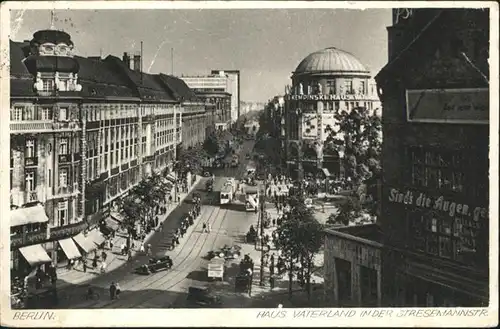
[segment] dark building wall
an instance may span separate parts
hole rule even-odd
[[[400,304],[412,305],[412,301],[401,297],[415,279],[401,283],[402,288],[395,285],[395,272],[413,271],[417,263],[428,265],[427,275],[441,287],[445,283],[436,279],[438,270],[444,278],[461,273],[450,289],[475,291],[487,299],[487,293],[482,290],[488,283],[487,275],[488,263],[488,151],[489,125],[471,122],[466,124],[446,123],[420,123],[407,121],[407,112],[415,109],[407,109],[406,90],[488,88],[488,84],[478,70],[487,75],[488,65],[485,50],[488,46],[488,12],[483,10],[444,10],[436,17],[436,9],[431,13],[420,10],[412,14],[419,24],[404,21],[407,36],[419,35],[418,39],[412,42],[404,41],[412,45],[406,51],[389,55],[394,60],[380,72],[376,79],[382,92],[383,112],[383,134],[384,138],[382,159],[383,175],[382,215],[380,219],[385,236],[385,245],[392,249],[384,259],[387,269],[384,281],[387,290],[401,290],[392,292]],[[461,214],[434,208],[439,197],[456,205],[455,212],[461,207]],[[462,178],[453,181],[450,186],[444,182],[448,168]],[[435,297],[412,300],[420,306],[435,303]],[[421,193],[431,199],[428,207],[418,206]],[[402,202],[394,202],[395,189],[402,193]],[[419,151],[423,160],[422,166],[414,164]],[[466,288],[466,279],[470,279],[479,286]],[[431,289],[430,294],[436,295],[436,290],[425,284],[420,290]],[[428,22],[433,21],[424,31],[424,20],[420,14],[425,16]],[[417,218],[423,218],[423,224],[419,226]],[[451,165],[443,167],[449,157]],[[399,47],[393,47],[390,51],[397,52]],[[462,91],[465,95],[477,91]],[[434,161],[435,166],[430,166],[428,161]],[[450,236],[452,244],[445,243]]]

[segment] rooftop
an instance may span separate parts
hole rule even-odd
[[[343,50],[334,47],[330,47],[311,53],[301,61],[293,73],[294,75],[298,75],[314,73],[345,73],[365,75],[369,75],[369,70],[352,54]]]

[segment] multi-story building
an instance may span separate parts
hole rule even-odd
[[[195,92],[198,97],[204,101],[206,105],[207,119],[209,123],[207,127],[207,132],[208,134],[213,127],[216,130],[226,130],[230,128],[231,120],[231,94],[227,92],[229,83],[228,76],[219,74],[218,75],[198,76],[182,76],[181,79]],[[213,126],[209,124],[213,122]]]
[[[197,96],[195,92],[187,86],[187,85],[182,79],[162,74],[159,75],[163,83],[171,90],[174,97],[182,105],[182,146],[186,148],[194,147],[203,143],[206,136],[206,127],[210,124],[207,119],[207,114],[204,100]]]
[[[241,113],[240,104],[241,97],[240,96],[241,89],[240,80],[240,70],[212,70],[211,73],[213,75],[223,75],[227,77],[227,87],[226,91],[231,94],[231,123],[233,123],[244,113]]]
[[[382,157],[383,177],[381,226],[384,234],[383,281],[387,306],[486,306],[489,300],[489,183],[488,178],[489,126],[489,13],[488,9],[416,9],[407,8],[393,10],[393,24],[389,29],[389,62],[376,76],[383,108],[383,131],[384,139]]]
[[[291,176],[301,178],[305,172],[315,173],[318,169],[327,168],[332,175],[339,175],[341,170],[340,154],[330,145],[324,145],[330,132],[338,126],[334,116],[337,111],[349,111],[353,109],[362,107],[370,111],[375,111],[379,103],[375,88],[371,82],[369,70],[353,55],[337,48],[331,47],[312,53],[302,60],[292,75],[292,87],[287,89],[285,100],[286,159]]]
[[[183,106],[192,107],[188,112],[195,115],[196,120],[185,122],[189,131],[204,131],[203,114],[200,120],[195,113],[203,113],[202,106],[179,78],[142,73],[140,55],[131,57],[125,53],[122,60],[113,56],[86,58],[72,55],[73,43],[69,34],[61,31],[43,30],[35,33],[31,41],[21,43],[10,41],[11,84],[11,120],[10,124],[11,146],[11,237],[12,269],[19,272],[29,271],[32,267],[48,261],[56,264],[67,257],[67,244],[79,244],[79,239],[70,239],[84,230],[90,231],[109,215],[115,200],[125,194],[145,176],[165,170],[172,170],[177,145],[182,142]],[[173,86],[183,86],[182,93]],[[48,252],[50,256],[39,258]],[[198,135],[194,140],[201,141]]]

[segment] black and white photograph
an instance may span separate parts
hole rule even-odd
[[[498,320],[498,95],[498,4],[493,2],[335,2],[210,1],[206,2],[92,1],[23,3],[14,1],[2,4],[2,102],[1,139],[2,325],[123,326],[141,325],[156,326],[180,326],[298,326],[345,326],[353,321],[359,326],[437,326],[496,325]]]

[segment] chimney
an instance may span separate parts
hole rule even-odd
[[[130,58],[127,52],[124,52],[123,57],[123,61],[126,67],[130,69]]]
[[[141,70],[141,56],[139,55],[134,55],[133,58],[133,70],[136,71],[140,72]]]

